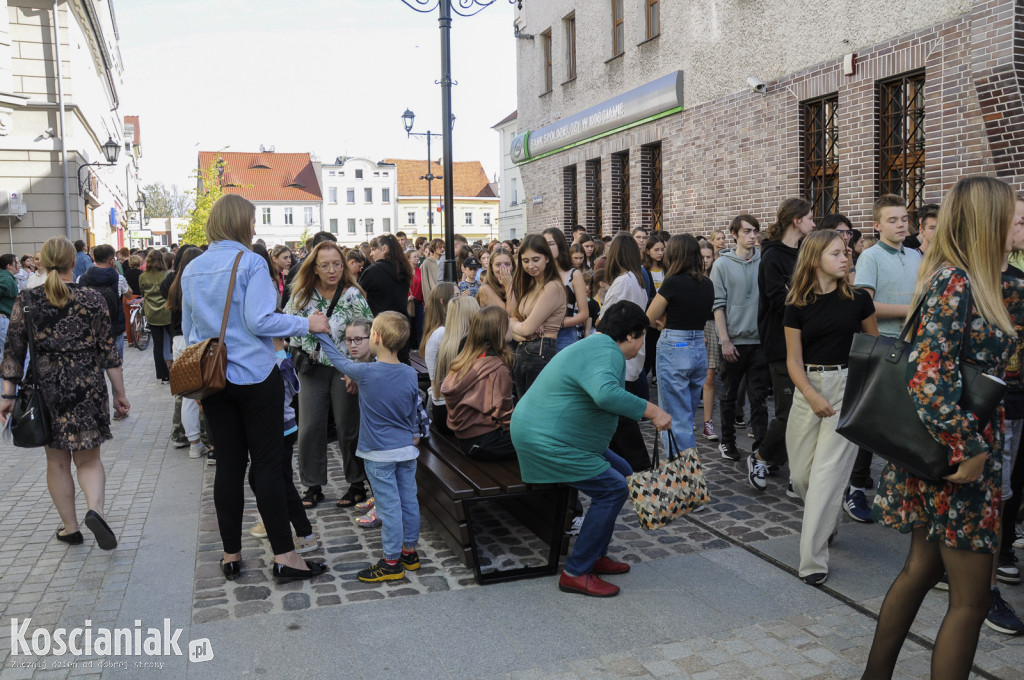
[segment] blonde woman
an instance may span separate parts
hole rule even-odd
[[[990,581],[998,538],[1001,491],[1001,454],[1003,436],[1001,411],[991,422],[982,422],[960,407],[960,345],[965,342],[966,358],[987,373],[1003,376],[1017,345],[1016,323],[1024,322],[1024,285],[1018,280],[1002,281],[1001,269],[1013,242],[1014,194],[1009,185],[992,177],[972,176],[960,180],[943,199],[935,235],[920,268],[912,309],[923,302],[907,373],[908,390],[921,420],[934,439],[949,448],[949,462],[957,471],[940,481],[922,480],[887,462],[877,489],[873,518],[912,537],[905,565],[885,596],[863,678],[874,680],[892,677],[900,650],[927,592],[947,572],[950,602],[937,635],[932,656],[932,678],[967,679],[971,669],[981,626],[993,602]]]
[[[110,317],[106,302],[97,290],[72,284],[75,247],[64,236],[46,240],[41,250],[41,261],[48,274],[44,286],[27,290],[19,295],[13,309],[0,371],[3,381],[0,420],[6,421],[13,409],[15,393],[20,382],[22,390],[39,390],[46,405],[52,439],[44,448],[47,461],[47,486],[63,525],[55,531],[57,540],[73,545],[83,542],[76,511],[74,479],[70,471],[73,460],[88,510],[83,521],[104,551],[116,548],[117,539],[102,517],[105,500],[105,473],[100,457],[100,445],[111,438],[105,372],[113,390],[115,411],[126,415],[130,408],[124,387],[120,356],[110,332]],[[28,345],[28,332],[24,312],[26,307],[30,310],[34,334],[33,338],[40,383],[22,382]]]
[[[447,411],[444,405],[444,397],[441,391],[441,386],[453,362],[459,353],[460,345],[468,333],[473,317],[481,310],[475,298],[467,296],[457,296],[450,300],[447,310],[443,337],[440,343],[435,361],[431,392],[435,402],[433,425],[447,432]],[[442,402],[438,409],[437,400]],[[444,420],[439,420],[440,416],[444,416]],[[441,428],[442,423],[446,424]]]

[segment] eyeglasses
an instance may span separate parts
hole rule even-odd
[[[346,344],[357,345],[361,344],[368,339],[369,336],[359,336],[351,338],[347,337],[344,340]]]
[[[336,271],[340,271],[344,270],[344,263],[329,263],[327,264],[320,264],[316,265],[319,270],[327,272]]]
[[[838,229],[836,231],[843,237],[848,239],[851,235],[851,230],[847,229]]]

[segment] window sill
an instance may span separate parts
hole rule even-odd
[[[622,52],[608,59],[603,63],[608,64],[609,64],[614,61],[623,57],[624,56],[624,52]]]
[[[562,85],[563,87],[576,81],[576,76],[573,76],[573,77],[561,83],[561,87]]]
[[[638,48],[649,43],[656,41],[660,37],[660,33],[658,34],[653,36],[637,44]]]
[[[552,94],[552,90],[550,89],[539,95],[539,98],[543,98]]]

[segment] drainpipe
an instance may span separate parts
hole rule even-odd
[[[63,180],[64,205],[66,229],[66,237],[72,242],[69,168],[68,167],[66,131],[65,124],[65,106],[62,82],[62,64],[59,33],[59,0],[53,0],[53,18],[58,100]]]

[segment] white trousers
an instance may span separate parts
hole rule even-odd
[[[827,399],[836,413],[827,419],[815,415],[805,397],[799,393],[795,393],[787,424],[786,439],[793,488],[804,501],[804,511],[801,531],[799,577],[817,573],[828,573],[829,546],[828,539],[837,526],[843,497],[856,459],[857,447],[835,431],[842,405],[847,371],[843,369],[834,371],[808,372],[807,376],[812,387]]]
[[[187,399],[183,398],[181,409],[181,421],[186,437],[189,442],[197,442],[200,438],[200,407],[199,402],[193,399]],[[172,347],[172,355],[174,360],[177,360],[186,347],[185,339],[183,335],[178,335],[173,338]]]

